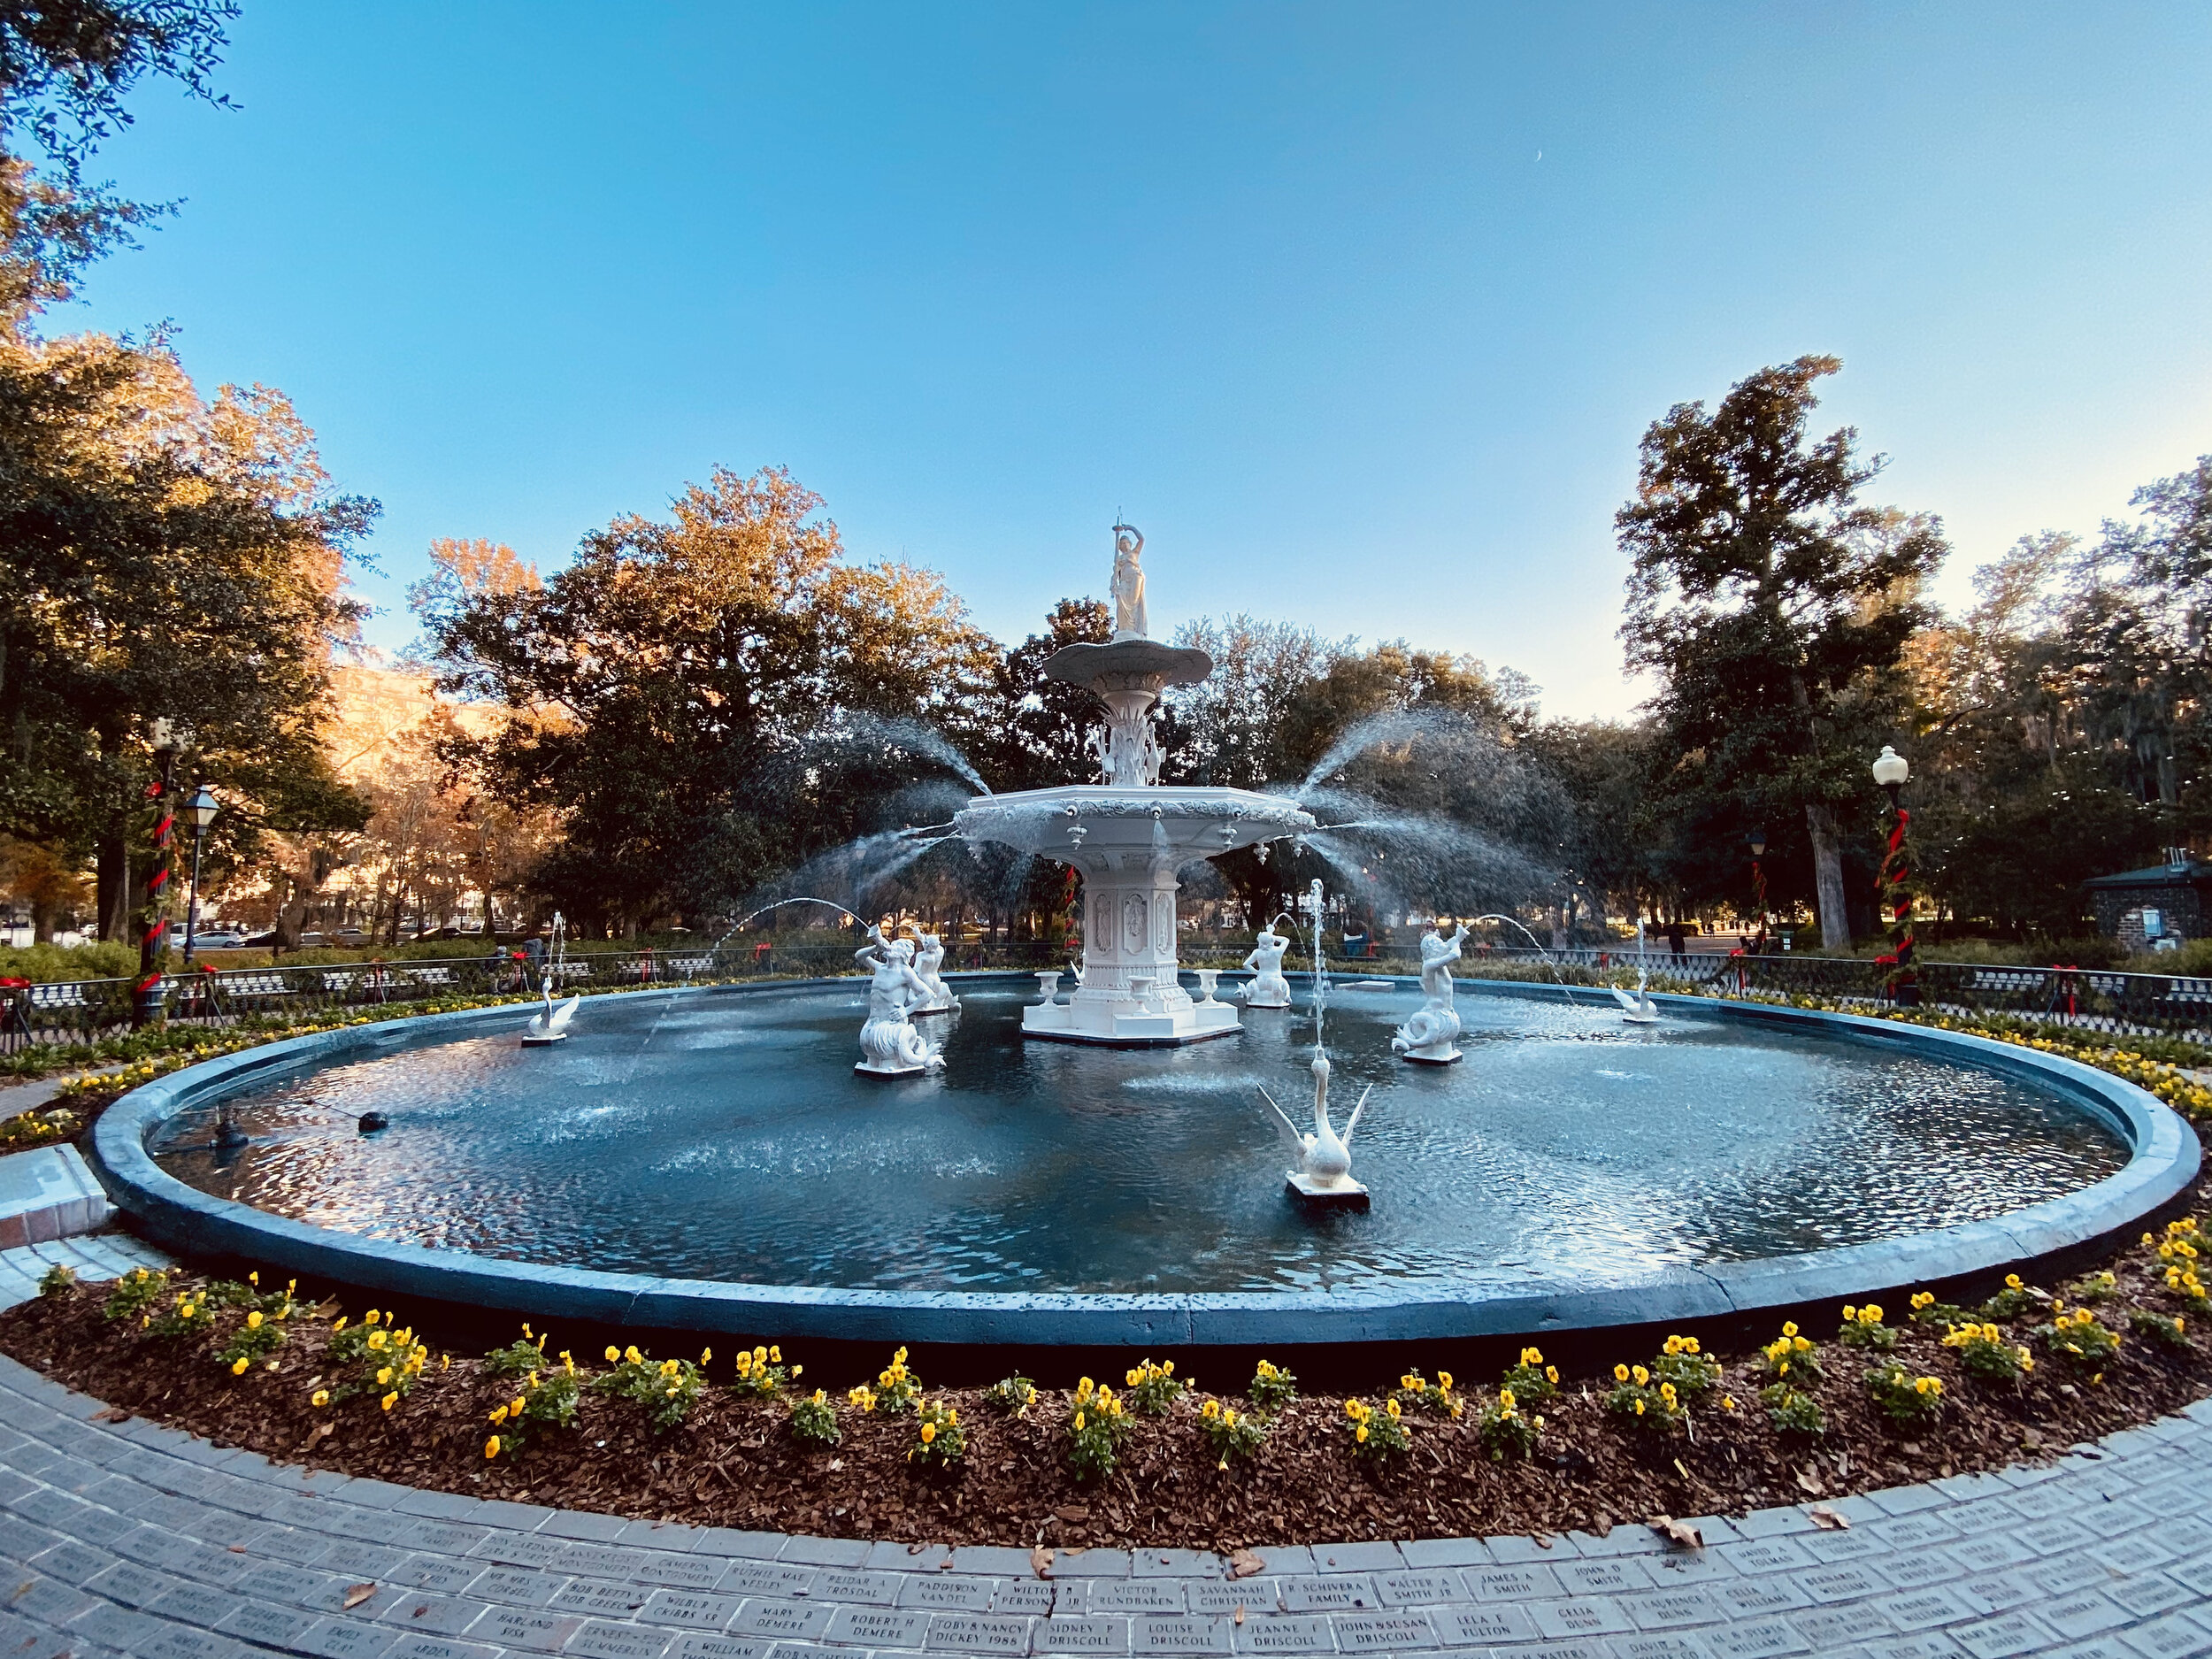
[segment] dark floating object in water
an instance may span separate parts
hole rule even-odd
[[[380,1112],[371,1110],[361,1115],[357,1121],[357,1128],[360,1133],[365,1134],[388,1128],[390,1121]]]

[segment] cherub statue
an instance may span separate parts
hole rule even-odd
[[[1290,988],[1282,971],[1283,959],[1292,942],[1290,937],[1274,933],[1271,921],[1257,933],[1255,947],[1241,966],[1256,973],[1256,978],[1240,989],[1247,1008],[1287,1008],[1290,1004]]]
[[[1424,936],[1420,942],[1423,964],[1420,979],[1425,999],[1423,1007],[1398,1029],[1392,1040],[1392,1048],[1406,1060],[1431,1064],[1448,1064],[1462,1058],[1456,1041],[1462,1025],[1454,1006],[1454,984],[1449,964],[1460,959],[1467,929],[1462,923],[1448,941],[1439,928]]]
[[[926,988],[926,997],[910,1010],[914,1014],[926,1015],[948,1012],[953,1008],[956,1000],[941,977],[941,964],[946,953],[943,942],[938,935],[925,932],[918,934],[913,965],[916,974]]]
[[[943,1067],[942,1056],[933,1055],[910,1021],[910,1011],[928,998],[928,987],[912,967],[913,945],[907,940],[886,941],[878,925],[870,928],[867,944],[856,954],[856,961],[872,972],[868,1012],[859,1038],[864,1058],[855,1065],[856,1072],[896,1077]]]
[[[1148,637],[1144,573],[1139,562],[1143,542],[1141,534],[1125,524],[1118,523],[1112,527],[1115,538],[1115,558],[1111,585],[1114,610],[1114,638]]]

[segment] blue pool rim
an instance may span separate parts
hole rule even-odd
[[[113,1201],[147,1236],[185,1255],[238,1257],[303,1278],[517,1316],[749,1337],[1031,1347],[1273,1347],[1493,1337],[1717,1318],[1826,1299],[1866,1298],[1978,1271],[2025,1263],[2131,1227],[2187,1187],[2200,1164],[2197,1135],[2156,1097],[2112,1075],[2054,1055],[1961,1033],[1874,1018],[1701,997],[1660,995],[1662,1010],[1806,1031],[1831,1031],[2022,1077],[2055,1090],[2110,1127],[2131,1151],[2123,1169],[2084,1189],[1993,1218],[1875,1242],[1743,1262],[1658,1269],[1641,1280],[1593,1288],[1562,1281],[1384,1290],[1144,1294],[889,1291],[687,1279],[547,1265],[396,1243],[300,1223],[202,1193],[162,1171],[147,1151],[148,1138],[177,1114],[261,1072],[365,1056],[419,1042],[428,1033],[520,1031],[534,1003],[396,1018],[302,1036],[199,1063],[130,1091],[99,1118],[91,1134],[91,1164]],[[716,997],[801,988],[858,988],[854,979],[810,979],[611,993],[626,997]],[[1463,979],[1463,993],[1561,1000],[1558,986]],[[1028,974],[956,975],[970,983],[1027,984]]]

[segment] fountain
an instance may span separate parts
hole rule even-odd
[[[1298,1166],[1286,1174],[1292,1196],[1325,1208],[1365,1210],[1371,1206],[1367,1187],[1351,1179],[1349,1144],[1373,1086],[1363,1091],[1340,1136],[1333,1127],[1328,1112],[1327,1092],[1331,1069],[1325,1048],[1325,1018],[1330,998],[1330,983],[1323,943],[1325,907],[1323,884],[1316,879],[1300,903],[1312,923],[1312,1001],[1314,1041],[1310,1069],[1315,1082],[1314,1133],[1303,1134],[1263,1086],[1259,1090],[1299,1158]]]
[[[1433,1064],[1448,1064],[1463,1057],[1455,1041],[1463,1027],[1454,1002],[1455,992],[1450,964],[1460,959],[1467,929],[1463,922],[1448,941],[1438,929],[1425,935],[1420,941],[1423,964],[1419,979],[1426,1001],[1393,1035],[1392,1049],[1407,1061]]]
[[[1228,787],[1163,786],[1152,713],[1165,687],[1202,682],[1214,666],[1205,651],[1167,645],[1148,637],[1141,534],[1117,524],[1113,590],[1116,626],[1110,643],[1068,645],[1045,664],[1047,678],[1090,689],[1105,706],[1106,718],[1090,735],[1101,775],[1098,782],[976,798],[954,818],[954,832],[970,841],[995,841],[1072,866],[1083,876],[1082,962],[1076,989],[1064,1002],[1050,997],[1024,1010],[1024,1034],[1055,1041],[1141,1046],[1175,1045],[1228,1035],[1240,1028],[1237,1010],[1226,1002],[1194,1002],[1179,983],[1177,872],[1197,860],[1314,831],[1313,815],[1291,799]]]

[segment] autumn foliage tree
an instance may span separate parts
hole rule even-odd
[[[848,561],[819,499],[780,469],[743,476],[720,468],[679,495],[664,520],[628,514],[585,539],[573,562],[541,583],[456,582],[419,591],[420,613],[444,690],[503,705],[512,717],[495,737],[457,742],[451,753],[493,797],[548,805],[560,811],[565,840],[540,871],[540,884],[578,918],[631,928],[672,912],[703,920],[770,875],[871,828],[880,794],[904,780],[862,740],[839,741],[848,715],[939,720],[988,687],[995,651],[935,575],[904,565],[859,566]]]

